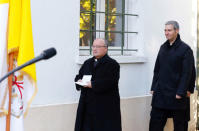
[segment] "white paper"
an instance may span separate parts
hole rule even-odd
[[[77,84],[82,86],[86,86],[87,84],[87,82],[91,81],[91,79],[92,75],[84,75],[81,82],[74,82]]]

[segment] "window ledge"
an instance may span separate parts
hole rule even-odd
[[[109,56],[114,59],[119,63],[122,64],[136,64],[137,62],[137,64],[141,63],[139,64],[144,63],[148,62],[147,61],[147,57],[143,56]],[[93,57],[91,56],[78,56],[77,60],[76,61],[77,64],[83,64],[85,60],[88,60],[86,59]]]

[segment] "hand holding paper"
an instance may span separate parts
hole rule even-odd
[[[92,81],[91,80],[92,75],[91,77],[91,75],[84,75],[81,81],[74,82],[77,84],[83,86],[88,86],[88,82]]]

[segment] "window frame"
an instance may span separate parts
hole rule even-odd
[[[125,31],[125,17],[128,16],[138,17],[139,16],[138,14],[134,14],[126,13],[125,10],[125,4],[126,0],[122,0],[122,12],[120,13],[113,13],[109,12],[109,0],[106,0],[107,8],[106,7],[105,12],[99,11],[93,11],[94,3],[95,1],[97,4],[96,0],[90,0],[90,4],[91,4],[89,12],[88,10],[80,10],[80,16],[81,14],[81,13],[90,15],[90,20],[89,30],[84,30],[80,29],[80,32],[89,32],[90,36],[90,41],[89,46],[78,46],[80,47],[79,50],[89,50],[89,53],[91,56],[92,52],[92,45],[94,38],[94,33],[99,32],[104,32],[105,34],[105,39],[108,39],[108,33],[120,33],[122,37],[121,46],[120,48],[113,47],[109,47],[108,51],[121,51],[121,55],[124,55],[124,51],[133,51],[137,52],[139,50],[137,49],[125,49],[125,34],[138,34],[138,32],[129,31]],[[110,15],[113,16],[121,16],[122,18],[122,30],[120,31],[114,31],[108,30],[109,23],[108,19]],[[105,30],[97,30],[92,28],[93,24],[95,25],[96,23],[96,21],[93,21],[93,17],[97,15],[98,14],[105,14],[105,20],[106,18],[105,26]]]

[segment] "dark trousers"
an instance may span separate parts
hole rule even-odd
[[[174,131],[188,131],[188,121],[186,119],[187,116],[186,115],[185,110],[168,110],[156,108],[152,107],[151,116],[149,127],[149,131],[163,131],[164,129],[165,123],[166,125],[167,118],[171,118],[171,117],[173,118],[174,126]]]
[[[87,113],[86,112],[83,120],[83,124],[81,130],[82,131],[94,131],[94,123],[93,123],[95,118],[94,115]]]

